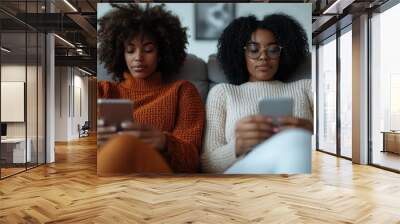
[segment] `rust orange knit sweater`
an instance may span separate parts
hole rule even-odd
[[[200,96],[196,89],[190,82],[181,80],[170,83],[162,83],[160,74],[156,74],[146,79],[128,79],[119,83],[104,81],[98,82],[98,98],[120,98],[129,99],[134,101],[134,110],[133,115],[134,121],[148,125],[167,133],[167,140],[166,144],[167,154],[165,158],[170,165],[174,172],[181,172],[186,173],[199,171],[199,157],[201,146],[205,117],[204,105]],[[124,77],[131,76],[128,72]]]

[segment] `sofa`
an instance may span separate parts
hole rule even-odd
[[[187,80],[194,84],[198,90],[204,102],[205,102],[209,91],[213,86],[219,83],[224,83],[228,82],[227,78],[220,65],[215,54],[210,55],[207,63],[200,58],[192,54],[188,54],[183,66],[179,73],[168,78],[171,80],[177,80],[182,79]],[[302,79],[311,79],[311,58],[306,58],[304,62],[299,66],[293,79],[287,81],[294,81]],[[98,73],[96,78],[99,80],[110,80],[110,76],[108,76],[106,71],[100,63],[97,68]]]

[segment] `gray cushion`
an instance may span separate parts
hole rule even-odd
[[[194,84],[199,92],[204,101],[204,103],[207,96],[209,88],[208,78],[207,67],[206,63],[200,58],[194,55],[190,54],[188,54],[185,61],[183,66],[179,72],[179,73],[170,78],[169,80],[187,80]]]
[[[227,77],[224,72],[220,64],[219,63],[217,58],[215,54],[213,54],[209,56],[208,61],[208,68],[207,66],[208,72],[208,76],[210,81],[210,85],[209,87],[210,89],[215,85],[219,83],[227,83],[228,81]]]

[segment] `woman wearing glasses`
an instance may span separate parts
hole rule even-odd
[[[291,79],[298,66],[310,55],[306,33],[300,24],[292,18],[283,14],[272,14],[259,21],[253,16],[237,18],[225,29],[218,42],[218,58],[231,84],[220,84],[211,89],[207,98],[206,115],[206,130],[203,144],[202,167],[204,172],[220,173],[235,165],[240,160],[246,160],[246,154],[257,148],[256,146],[283,130],[294,127],[301,128],[312,131],[313,127],[313,114],[312,110],[313,104],[311,89],[311,80],[303,80],[292,82],[284,82]],[[271,117],[259,115],[258,101],[265,96],[272,97],[290,97],[294,100],[293,117],[279,117],[279,126],[273,125]],[[257,172],[257,167],[250,172]],[[265,170],[263,167],[258,170]]]
[[[122,131],[117,131],[116,127],[107,125],[107,121],[98,121],[97,139],[100,147],[97,157],[97,170],[99,175],[111,175],[137,173],[166,173],[173,172],[188,173],[199,172],[199,158],[204,122],[204,107],[200,96],[195,87],[187,81],[181,80],[167,83],[167,77],[179,71],[182,66],[186,56],[185,52],[187,41],[186,28],[182,27],[178,17],[174,15],[163,6],[142,7],[137,4],[113,4],[114,9],[99,20],[99,59],[105,64],[108,71],[117,82],[102,81],[98,83],[98,98],[120,98],[134,101],[134,110],[132,115],[134,123],[128,122],[122,123]]]

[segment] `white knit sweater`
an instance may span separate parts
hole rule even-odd
[[[206,107],[206,123],[202,156],[201,156],[203,172],[216,173],[222,173],[234,163],[237,159],[235,152],[235,137],[234,133],[236,122],[246,116],[258,114],[259,110],[258,103],[259,99],[266,97],[291,97],[294,101],[294,116],[306,119],[313,121],[313,98],[310,78],[289,83],[285,83],[277,81],[248,82],[239,86],[230,84],[221,84],[217,85],[210,90],[207,100]]]

